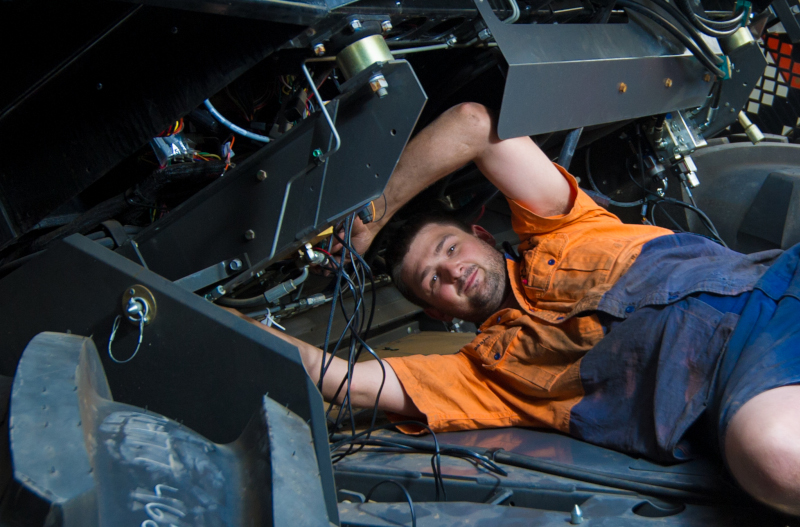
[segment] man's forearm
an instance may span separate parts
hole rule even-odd
[[[475,159],[489,145],[494,133],[494,128],[491,115],[485,107],[477,104],[462,104],[448,110],[418,133],[407,145],[388,183],[384,193],[385,200],[379,199],[375,201],[376,215],[381,220],[370,225],[370,229],[375,233],[383,227],[400,208],[427,187]]]
[[[385,410],[413,417],[422,416],[409,398],[391,367],[387,363],[372,360],[357,363],[353,366],[350,395],[352,406],[366,408],[374,406],[380,390],[379,408]],[[232,313],[266,331],[297,347],[304,367],[314,383],[319,384],[323,357],[322,350],[280,331],[262,324],[232,309],[224,308]],[[341,403],[345,394],[344,388],[336,395],[340,385],[348,373],[348,362],[340,358],[327,355],[324,360],[330,364],[323,378],[321,393],[326,401]]]

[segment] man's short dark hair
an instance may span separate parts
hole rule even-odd
[[[403,260],[408,252],[414,239],[422,229],[431,224],[450,225],[470,234],[472,234],[470,227],[453,213],[442,211],[431,211],[414,215],[398,227],[394,236],[390,238],[384,257],[392,279],[396,287],[405,298],[417,305],[424,308],[431,307],[427,303],[416,295],[407,284],[403,282],[401,277]]]

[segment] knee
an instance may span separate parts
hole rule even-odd
[[[470,129],[478,132],[484,135],[493,129],[493,120],[492,115],[489,109],[480,103],[466,102],[451,107],[448,112]]]
[[[760,501],[785,513],[796,515],[800,515],[800,445],[797,440],[798,434],[797,425],[790,421],[771,419],[769,415],[751,416],[737,414],[729,427],[725,441],[725,453],[730,469],[737,481],[747,492]]]

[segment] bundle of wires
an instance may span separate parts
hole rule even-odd
[[[599,190],[593,177],[591,169],[591,146],[587,147],[585,158],[585,169],[587,178],[593,190],[607,200],[611,205],[619,207],[635,207],[640,206],[649,207],[650,224],[657,226],[655,212],[658,207],[664,205],[671,205],[680,207],[691,211],[697,215],[710,234],[709,238],[727,248],[727,245],[718,232],[712,221],[703,211],[698,208],[689,188],[685,181],[680,181],[692,202],[691,204],[673,198],[663,197],[649,190],[644,183],[645,178],[643,157],[640,140],[637,144],[638,165],[640,170],[641,183],[634,178],[632,174],[628,171],[630,178],[646,194],[643,198],[630,202],[622,202],[611,199]],[[672,224],[677,232],[684,232],[684,230],[667,211],[662,208],[662,212]],[[646,215],[646,207],[641,214]]]
[[[175,121],[175,123],[157,135],[157,137],[166,137],[174,135],[181,132],[184,127],[184,122],[183,118]]]
[[[666,30],[676,38],[712,73],[720,78],[726,77],[726,72],[719,67],[724,63],[724,59],[716,55],[709,47],[700,33],[716,38],[720,38],[729,36],[736,32],[741,25],[746,13],[742,12],[732,18],[720,20],[713,20],[699,16],[694,11],[689,0],[676,0],[678,7],[665,0],[650,0],[660,9],[657,10],[636,0],[615,0],[616,5],[645,16]]]
[[[339,395],[344,393],[337,415],[332,416],[335,405],[331,405],[326,413],[332,440],[331,451],[333,464],[369,445],[371,435],[374,431],[396,425],[375,426],[378,414],[378,403],[386,378],[386,367],[373,349],[365,341],[371,326],[375,310],[376,296],[372,271],[361,255],[352,246],[352,231],[356,213],[352,213],[345,221],[341,231],[335,231],[329,242],[328,250],[321,250],[329,256],[330,268],[335,277],[333,299],[325,336],[318,387],[321,391],[324,378],[336,353],[349,336],[347,351],[348,368],[346,376],[342,379],[332,400],[339,400]],[[356,431],[356,413],[352,405],[350,392],[354,366],[364,351],[380,362],[382,374],[381,383],[371,413],[370,427],[360,432]],[[427,429],[433,435],[434,445],[431,465],[435,481],[436,500],[446,497],[441,471],[441,454],[435,434],[425,423],[409,421],[403,423],[416,425]],[[347,323],[341,333],[334,341],[332,330],[337,305]],[[337,257],[330,255],[330,250],[335,238],[343,247]],[[367,282],[371,285],[371,299],[369,308],[364,298]],[[344,301],[348,291],[353,299],[352,311],[349,312]],[[350,429],[350,435],[338,436],[338,432],[347,425]]]

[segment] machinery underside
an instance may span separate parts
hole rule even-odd
[[[368,218],[410,137],[452,105],[474,100],[496,111],[500,138],[530,135],[550,158],[568,168],[593,199],[625,220],[701,234],[741,252],[790,247],[800,241],[800,144],[800,3],[793,1],[538,0],[258,1],[228,0],[59,3],[15,0],[0,4],[7,76],[0,88],[0,400],[6,411],[0,438],[0,523],[12,525],[459,525],[463,524],[604,525],[795,525],[754,502],[733,485],[715,456],[667,467],[542,430],[504,429],[410,437],[397,434],[377,411],[325,405],[292,346],[222,309],[229,306],[338,356],[358,360],[417,351],[454,352],[476,331],[470,322],[434,322],[392,288],[383,259],[384,239],[349,263],[327,253],[337,235],[346,245],[354,216]],[[440,208],[485,226],[500,242],[517,243],[505,200],[474,166],[466,166],[412,200],[385,230],[397,229],[416,211]]]

